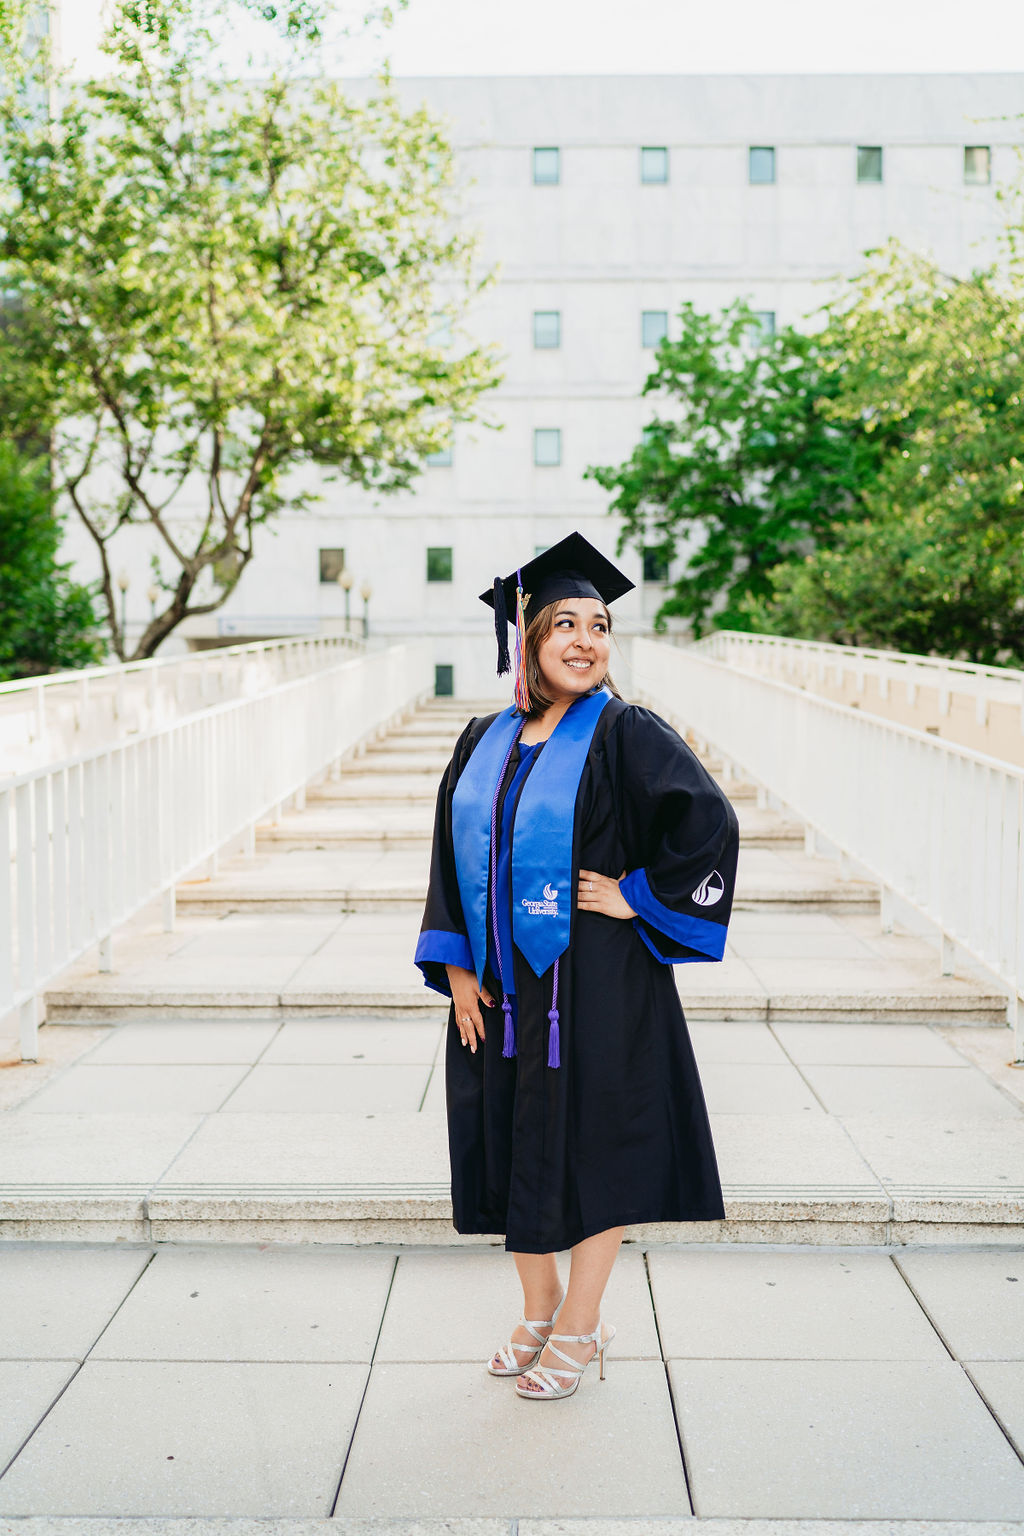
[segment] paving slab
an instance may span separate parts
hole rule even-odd
[[[482,1365],[509,1336],[522,1313],[523,1296],[511,1254],[489,1251],[456,1253],[413,1252],[400,1255],[375,1357],[377,1361],[466,1361]],[[618,1359],[661,1359],[661,1355],[643,1252],[623,1248],[612,1271],[603,1303],[603,1315],[617,1327]],[[457,1298],[458,1326],[435,1326],[432,1320],[451,1316],[453,1299]],[[568,1282],[568,1260],[563,1256],[560,1262],[563,1284]]]
[[[304,1247],[286,1249],[180,1248],[161,1246],[91,1353],[94,1360],[370,1362],[396,1264],[392,1254],[361,1250],[325,1251]]]
[[[766,1064],[746,1062],[738,1063],[700,1059],[698,1063],[704,1095],[709,1111],[721,1114],[773,1113],[789,1115],[800,1111],[816,1115],[824,1115],[825,1111],[812,1089],[794,1066],[786,1062]]]
[[[789,1197],[840,1196],[885,1201],[882,1183],[840,1124],[825,1115],[750,1113],[739,1115],[710,1114],[710,1120],[721,1180],[732,1195],[773,1195],[781,1201]]]
[[[1024,1221],[1024,1122],[1015,1119],[932,1119],[922,1116],[911,1118],[880,1116],[844,1117],[842,1128],[893,1198],[895,1216],[901,1220],[928,1219],[945,1220],[968,1219],[975,1200],[1000,1200],[1005,1211],[1004,1220]],[[941,1196],[945,1215],[936,1215],[935,1207]]]
[[[687,1028],[702,1075],[705,1067],[717,1062],[780,1065],[787,1061],[786,1053],[768,1022],[687,1019]],[[816,1026],[815,1028],[834,1028],[843,1026]]]
[[[445,1032],[437,1022],[384,1019],[346,1020],[287,1021],[280,1027],[261,1058],[261,1064],[374,1062],[393,1064],[433,1064]]]
[[[131,1112],[144,1104],[158,1113],[210,1113],[226,1105],[233,1090],[252,1069],[247,1064],[92,1064],[88,1062],[72,1064],[58,1079],[42,1088],[24,1107],[23,1112],[97,1115]]]
[[[950,1349],[957,1357],[973,1361],[998,1360],[1024,1361],[1024,1251],[943,1253],[903,1252],[894,1259]]]
[[[882,1028],[869,1023],[843,1023],[785,1022],[779,1021],[772,1024],[772,1033],[790,1058],[800,1065],[854,1065],[928,1067],[962,1065],[963,1058],[934,1027],[914,1024],[891,1023]]]
[[[371,1117],[334,1112],[295,1112],[288,1114],[241,1112],[207,1118],[158,1180],[151,1199],[187,1192],[305,1192],[329,1197],[333,1193],[395,1189],[447,1193],[450,1186],[446,1129],[443,1117],[397,1112]]]
[[[397,1111],[418,1111],[427,1087],[430,1073],[430,1065],[388,1064],[359,1062],[340,1064],[259,1064],[250,1069],[244,1081],[220,1105],[225,1114],[262,1110],[280,1113],[337,1111],[360,1115]]]
[[[33,1359],[83,1360],[151,1260],[146,1249],[63,1247],[8,1247],[0,1265],[0,1360]]]
[[[906,1066],[902,1065],[821,1065],[801,1063],[801,1072],[827,1110],[839,1116],[874,1115],[939,1118],[947,1114],[962,1118],[1023,1120],[1021,1108],[969,1065]]]
[[[78,1368],[76,1361],[66,1359],[0,1360],[0,1402],[4,1406],[0,1418],[0,1472],[28,1438]]]
[[[374,1366],[339,1496],[337,1512],[344,1515],[608,1515],[650,1516],[687,1513],[689,1505],[664,1369],[660,1362],[614,1359],[611,1345],[606,1358],[606,1381],[600,1382],[592,1365],[572,1400],[539,1405],[516,1396],[513,1381],[490,1377],[480,1363],[382,1363]]]
[[[868,1519],[1024,1519],[1024,1468],[959,1364],[951,1360],[828,1360],[672,1360],[669,1370],[696,1515],[767,1516],[814,1519],[841,1517]]]
[[[329,1515],[367,1373],[365,1364],[244,1363],[88,1360],[0,1481],[0,1511],[7,1514],[184,1515]]]
[[[945,1360],[946,1349],[890,1257],[882,1254],[660,1249],[652,1249],[647,1258],[665,1358],[724,1359],[786,1359]]]
[[[116,1064],[229,1063],[252,1063],[264,1053],[282,1026],[272,1021],[193,1021],[176,1018],[172,1023],[153,1021],[127,1022],[108,1028],[103,1039],[87,1055],[89,1066]]]
[[[989,1408],[1020,1455],[1024,1460],[1024,1361],[976,1361],[970,1360],[965,1363],[968,1372]]]

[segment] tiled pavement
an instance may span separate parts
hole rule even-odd
[[[624,1250],[609,1286],[604,1314],[617,1328],[603,1384],[591,1369],[573,1399],[540,1405],[517,1399],[511,1382],[489,1377],[481,1365],[518,1312],[512,1260],[502,1251],[13,1245],[5,1249],[0,1274],[0,1516],[342,1518],[522,1520],[522,1533],[542,1518],[656,1520],[671,1517],[1024,1522],[1024,1253],[1004,1251],[879,1253],[662,1247]]]

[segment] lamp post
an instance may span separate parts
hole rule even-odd
[[[127,593],[130,583],[128,572],[123,567],[117,578],[117,584],[121,594],[121,631],[122,649],[127,651],[126,622],[126,609]]]
[[[155,617],[155,608],[160,590],[155,584],[148,586],[146,595],[150,605],[150,618],[151,624]]]
[[[360,590],[360,594],[363,600],[364,607],[363,614],[363,637],[364,641],[368,640],[369,634],[369,621],[368,616],[369,602],[372,595],[372,587],[368,581],[364,581],[361,585]]]
[[[344,593],[345,607],[345,633],[348,637],[350,633],[350,597],[352,588],[354,584],[354,578],[350,570],[344,567],[337,577],[337,581]]]

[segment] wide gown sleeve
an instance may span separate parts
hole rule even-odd
[[[440,782],[436,804],[428,889],[421,929],[415,954],[415,963],[421,971],[428,987],[450,998],[451,993],[445,966],[450,963],[472,971],[474,964],[464,922],[455,866],[452,833],[452,799],[461,771],[470,753],[470,736],[475,720],[471,720],[457,741],[452,757]]]
[[[730,801],[679,735],[655,713],[634,705],[622,715],[617,792],[619,821],[627,854],[636,860],[619,886],[636,915],[632,924],[649,950],[664,964],[723,959],[734,890],[739,846],[738,820]]]

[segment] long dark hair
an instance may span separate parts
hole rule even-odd
[[[527,719],[536,718],[543,714],[555,701],[546,693],[538,656],[540,646],[552,631],[556,611],[565,605],[563,599],[548,604],[537,611],[526,624],[523,663],[524,673],[530,704],[526,714]],[[598,686],[607,688],[617,698],[623,698],[608,672]],[[612,632],[612,618],[605,605],[609,636]]]

